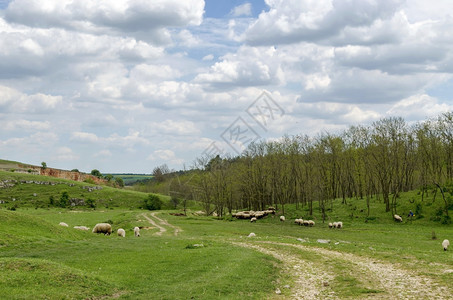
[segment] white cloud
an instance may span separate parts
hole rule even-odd
[[[0,122],[2,129],[8,131],[40,131],[47,130],[51,128],[51,125],[49,121],[31,121],[23,119],[21,120],[15,120],[7,121],[2,124],[2,122]]]
[[[167,150],[158,150],[154,151],[151,155],[148,156],[147,160],[156,161],[166,162],[170,162],[172,164],[181,164],[185,161],[182,159],[180,159],[176,157],[175,153],[171,150],[165,149]]]
[[[337,35],[346,28],[351,27],[366,27],[371,25],[378,20],[385,20],[390,18],[397,12],[401,5],[402,0],[385,0],[381,1],[367,0],[354,0],[350,1],[330,0],[308,0],[304,1],[292,0],[266,0],[266,4],[270,7],[268,12],[262,12],[256,22],[250,26],[246,34],[246,42],[253,45],[271,45],[275,43],[284,44],[305,41],[323,41]]]
[[[53,96],[39,93],[28,95],[17,90],[4,86],[0,85],[0,107],[3,112],[28,113],[39,113],[50,112],[56,109],[56,107],[62,103],[62,96]]]
[[[437,116],[445,112],[453,110],[453,106],[445,103],[440,103],[438,99],[425,94],[417,94],[401,100],[394,104],[386,113],[391,116],[400,116],[404,118],[408,121],[420,120],[424,120],[428,118]]]
[[[201,25],[204,8],[204,0],[189,0],[185,1],[171,0],[116,0],[107,4],[102,1],[88,0],[73,1],[69,0],[49,0],[38,2],[31,0],[14,0],[5,11],[5,17],[7,21],[26,25],[31,27],[50,28],[61,28],[97,34],[134,34],[142,39],[147,39],[156,43],[169,42],[169,33],[165,27],[181,27],[191,25]]]
[[[75,154],[74,153],[71,148],[65,147],[58,147],[55,153],[55,160],[58,161],[75,161],[79,159],[79,156]]]
[[[235,7],[231,10],[230,15],[232,15],[234,17],[246,16],[250,16],[252,12],[252,10],[251,12],[252,7],[251,3],[245,3],[243,4]]]
[[[211,54],[209,54],[205,56],[201,59],[204,61],[209,61],[214,59],[214,56]]]

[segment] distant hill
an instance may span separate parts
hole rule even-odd
[[[26,164],[14,161],[4,160],[0,160],[0,171],[8,171],[20,173],[26,173],[36,175],[42,175],[82,182],[85,181],[97,184],[105,184],[107,181],[101,178],[88,174],[82,172],[65,170],[48,167],[35,166],[30,164]]]
[[[110,174],[115,178],[121,178],[123,181],[125,185],[130,186],[138,182],[141,182],[149,180],[153,178],[154,176],[150,174],[143,174],[123,173],[112,173],[114,174]]]

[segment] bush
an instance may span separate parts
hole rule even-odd
[[[92,178],[88,178],[84,180],[85,183],[94,184],[95,184],[94,180]]]
[[[96,207],[95,200],[91,199],[93,198],[88,198],[86,201],[86,206],[90,208],[94,208]]]
[[[451,217],[446,215],[442,216],[441,220],[441,224],[447,225],[451,224]]]
[[[160,210],[162,206],[162,202],[158,196],[151,194],[150,194],[146,200],[145,198],[145,208],[149,210]]]
[[[63,208],[67,207],[69,203],[69,196],[68,192],[64,191],[61,196],[59,202],[59,206]]]

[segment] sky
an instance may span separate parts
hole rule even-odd
[[[352,125],[368,124],[385,117],[400,116],[409,122],[422,121],[453,109],[453,2],[449,0],[258,0],[250,1],[184,0],[40,0],[0,0],[0,158],[39,165],[44,162],[50,167],[88,172],[96,168],[103,173],[151,173],[155,167],[164,164],[175,170],[190,169],[197,158],[215,155],[238,155],[253,141],[274,140],[286,135],[306,134],[312,136],[325,132],[340,132]]]

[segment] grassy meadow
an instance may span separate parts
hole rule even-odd
[[[165,210],[151,212],[140,208],[147,194],[107,187],[89,192],[82,187],[90,185],[32,175],[7,172],[0,172],[0,179],[61,182],[55,185],[43,185],[32,183],[18,183],[14,187],[0,188],[0,234],[0,299],[243,299],[294,299],[298,289],[307,288],[309,283],[320,287],[313,298],[323,299],[327,298],[348,299],[356,298],[411,299],[413,294],[405,294],[405,278],[413,276],[415,285],[408,289],[417,289],[418,278],[428,286],[442,289],[442,293],[436,295],[439,300],[452,298],[453,262],[453,248],[443,252],[441,243],[446,237],[453,243],[453,226],[436,221],[436,213],[442,204],[439,194],[435,200],[432,193],[422,203],[419,192],[402,193],[397,203],[397,210],[403,217],[403,223],[395,223],[378,198],[371,199],[369,216],[363,199],[347,199],[346,205],[339,199],[332,203],[332,210],[327,210],[327,220],[323,223],[319,210],[315,203],[313,216],[309,217],[307,207],[288,205],[284,207],[286,222],[280,222],[281,206],[276,213],[251,224],[249,220],[236,220],[229,216],[222,218],[199,216],[193,213],[200,208],[193,202],[187,216],[177,216],[170,214],[181,210],[170,210],[169,199],[163,196]],[[91,197],[96,200],[96,208],[82,207],[60,208],[47,205],[50,196],[59,197],[64,190],[72,197]],[[110,222],[115,233],[118,228],[126,229],[126,237],[96,235],[88,231],[77,231],[74,226],[83,225],[91,228],[98,222]],[[302,227],[293,223],[295,218],[313,219],[317,224],[313,227]],[[344,229],[329,229],[327,222],[343,221]],[[368,264],[389,269],[387,274],[362,267]],[[144,227],[139,238],[133,236],[134,226]],[[409,221],[406,216],[409,210],[415,211],[418,202],[417,215]],[[182,230],[176,235],[173,227],[161,222],[155,216]],[[430,299],[429,294],[419,294],[417,299]],[[151,225],[144,215],[155,220],[158,226]],[[398,290],[395,295],[386,285]],[[257,236],[252,238],[246,237],[252,232]],[[63,221],[70,227],[58,226]],[[162,226],[168,231],[160,231]],[[380,276],[390,281],[380,280]]]

